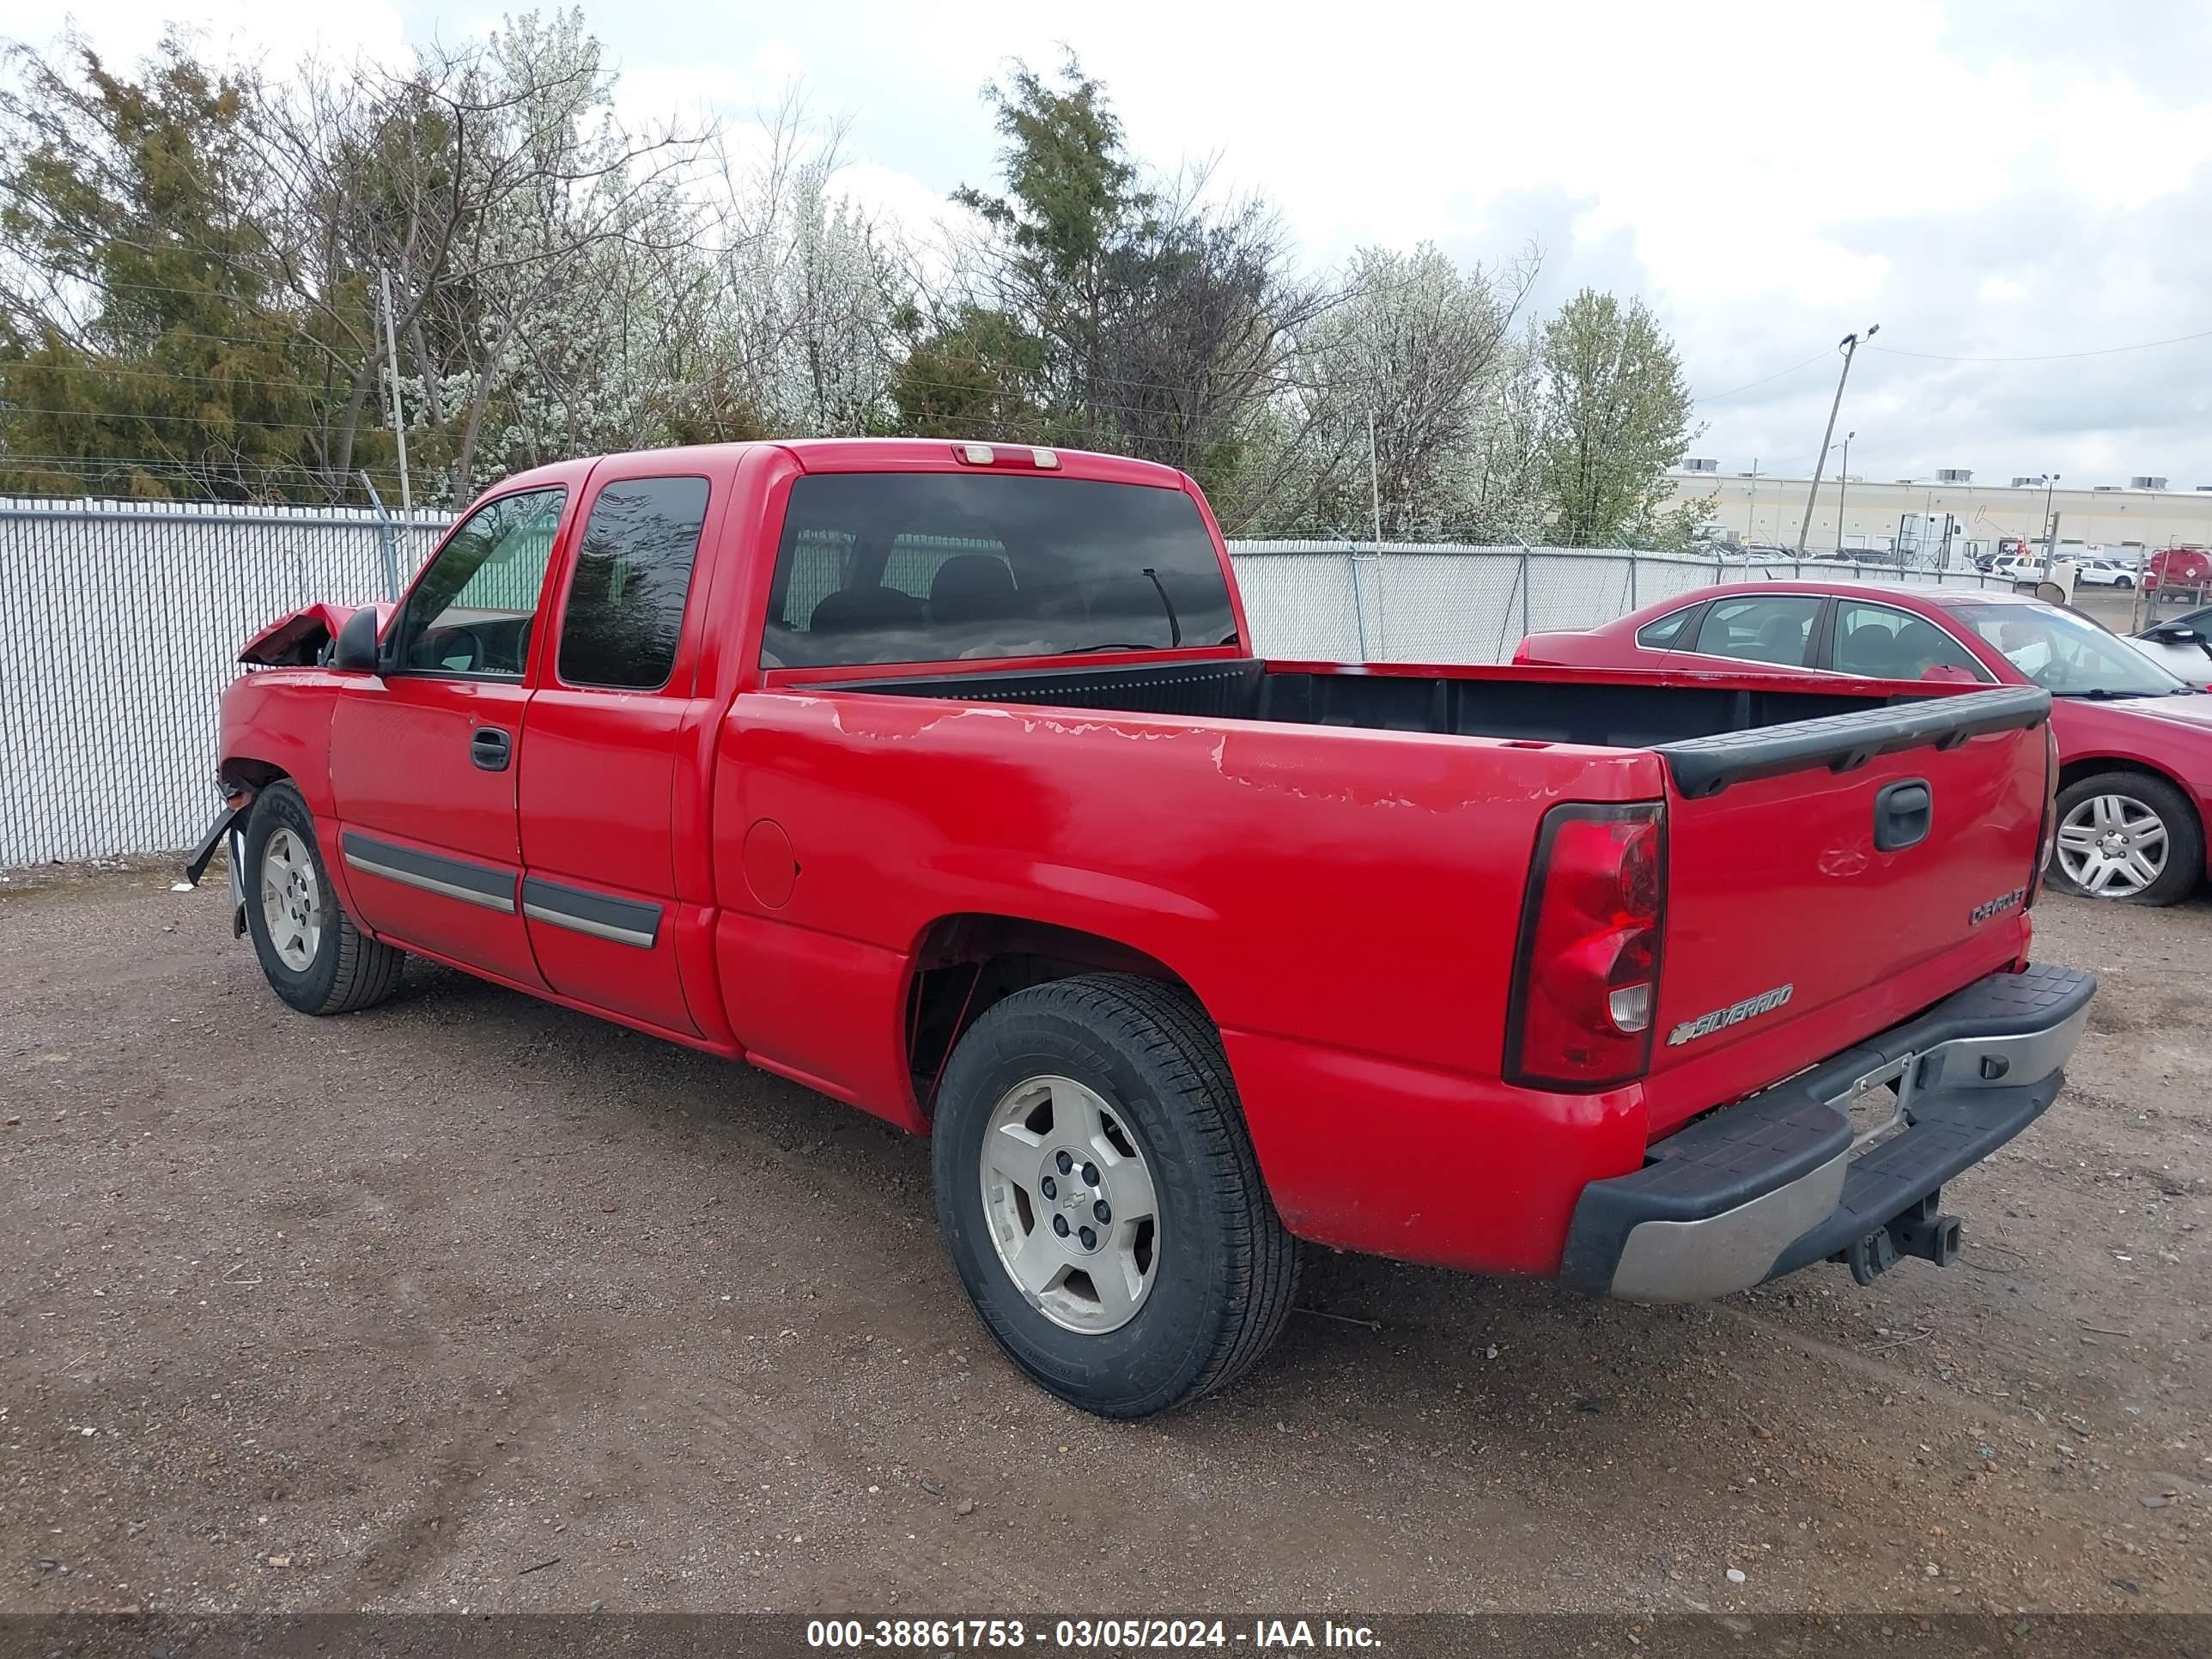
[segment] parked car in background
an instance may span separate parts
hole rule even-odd
[[[1747,661],[1779,671],[1879,678],[2040,685],[2051,692],[2061,763],[2057,831],[2051,877],[2064,890],[2092,896],[2166,905],[2188,896],[2208,874],[2206,824],[2212,817],[2212,696],[2081,614],[2013,592],[1808,581],[1729,585],[1658,603],[1593,630],[1530,635],[1516,653],[1515,662],[1679,670],[1703,661],[1717,669]]]
[[[2115,560],[2100,558],[2085,562],[2076,567],[2075,580],[2077,586],[2109,586],[2122,589],[2133,589],[2137,584],[2137,574],[2133,568]]]
[[[2152,624],[2131,638],[2131,645],[2179,678],[2198,686],[2212,686],[2212,605]]]

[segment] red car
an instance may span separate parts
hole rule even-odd
[[[395,610],[309,611],[258,636],[222,705],[219,817],[193,872],[228,838],[236,910],[275,994],[304,1014],[341,1014],[383,1000],[414,955],[790,1079],[932,1139],[937,1218],[957,1274],[992,1335],[1030,1376],[1089,1410],[1137,1417],[1223,1385],[1255,1362],[1294,1305],[1299,1240],[1655,1301],[1712,1297],[1831,1259],[1867,1280],[1906,1255],[1945,1263],[1958,1244],[1941,1185],[2030,1123],[2057,1096],[2094,980],[2028,957],[2037,867],[2051,824],[2051,697],[2034,687],[1898,689],[1841,678],[1780,687],[1767,675],[1292,664],[1255,658],[1219,531],[1189,477],[1152,464],[1002,444],[821,440],[637,453],[538,469],[502,483],[453,528]],[[750,1273],[795,1241],[747,1237],[732,1260]]]
[[[2000,591],[1777,580],[1719,586],[1651,605],[1592,630],[1532,634],[1516,652],[1515,663],[1680,670],[1745,664],[1863,678],[2039,686],[2051,692],[2061,763],[2058,830],[2051,877],[2064,891],[2160,905],[2186,897],[2208,874],[2206,825],[2212,811],[2212,699],[2081,615],[2021,594]]]

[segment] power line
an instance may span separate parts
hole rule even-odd
[[[1956,356],[1921,352],[1869,345],[1864,349],[1885,354],[1923,360],[1967,363],[1998,363],[2065,361],[2133,352],[2212,338],[2212,329],[2178,337],[2123,345],[2077,351],[2021,356]]]
[[[11,369],[31,374],[44,373],[168,380],[182,386],[253,386],[297,390],[330,396],[337,386],[299,380],[228,378],[210,371],[180,371],[173,374],[161,371],[113,368],[100,362],[74,363],[36,362],[17,359],[0,362],[0,375]],[[1195,382],[1158,382],[1103,374],[1085,376],[1087,384],[1124,392],[1165,392],[1187,394],[1193,391]],[[973,393],[988,389],[972,382],[949,382],[915,378],[898,374],[898,364],[891,363],[886,382],[908,387]],[[269,347],[272,343],[185,331],[166,331],[161,337],[167,342],[185,340]],[[131,415],[124,411],[45,410],[17,407],[24,413],[79,414],[102,418],[194,418]],[[282,423],[253,420],[241,423],[282,429]],[[319,422],[304,429],[324,429]]]
[[[1723,392],[1697,398],[1695,401],[1704,403],[1721,400],[1772,382],[1823,361],[1832,354],[1826,350],[1783,370]]]

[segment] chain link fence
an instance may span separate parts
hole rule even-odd
[[[216,707],[244,640],[277,617],[319,599],[355,605],[392,593],[428,557],[451,518],[427,511],[404,517],[358,509],[290,509],[171,503],[0,499],[0,868],[188,846],[212,817]],[[1751,575],[1984,582],[1972,573],[1936,574],[1825,562],[1761,566],[1617,551],[1408,544],[1236,542],[1231,544],[1259,653],[1293,660],[1503,663],[1526,631],[1590,626],[1658,599]]]

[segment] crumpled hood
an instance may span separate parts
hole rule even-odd
[[[360,607],[319,602],[274,621],[249,639],[241,647],[237,659],[241,663],[266,665],[301,665],[313,663],[325,641],[334,638],[347,619]],[[371,607],[378,612],[380,633],[394,607],[390,602],[378,601]]]

